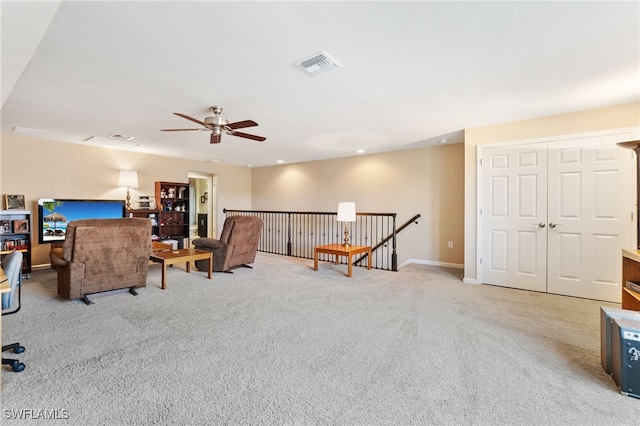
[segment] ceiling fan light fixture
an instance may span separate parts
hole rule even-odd
[[[206,130],[211,131],[210,144],[219,144],[221,141],[221,134],[224,133],[228,135],[254,140],[259,142],[266,141],[265,137],[237,131],[237,129],[241,129],[249,127],[258,126],[258,123],[252,120],[246,120],[230,123],[229,120],[219,115],[222,111],[222,107],[217,106],[213,106],[209,108],[214,113],[214,117],[207,117],[202,121],[182,113],[174,112],[175,115],[198,124],[203,128],[184,128],[160,129],[164,132],[185,131],[195,131]]]
[[[322,51],[294,63],[295,66],[313,76],[323,73],[342,66],[338,61],[325,52]]]
[[[225,118],[215,115],[217,116],[211,117],[206,117],[203,121],[205,122],[204,123],[216,126],[223,126],[228,124],[229,120]]]

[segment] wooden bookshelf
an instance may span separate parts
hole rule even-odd
[[[23,254],[23,259],[22,272],[27,278],[31,272],[31,235],[32,231],[31,226],[31,212],[27,210],[0,210],[0,259],[13,251],[21,251]]]
[[[640,293],[635,292],[625,287],[625,283],[628,281],[640,282],[640,250],[623,250],[623,254],[622,293],[622,309],[640,311]]]
[[[158,220],[158,231],[159,241],[170,240],[178,240],[178,248],[183,248],[188,247],[188,241],[185,243],[189,236],[189,209],[190,205],[189,200],[189,183],[171,182],[161,182],[155,182],[155,197],[159,207]]]

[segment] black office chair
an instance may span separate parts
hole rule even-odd
[[[21,271],[23,255],[20,251],[13,251],[2,259],[1,265],[4,272],[7,277],[11,290],[10,292],[2,294],[2,316],[16,313],[20,310],[21,304]],[[15,359],[2,358],[2,365],[9,365],[14,372],[19,372],[25,369],[25,364],[22,363]],[[25,348],[18,343],[14,343],[8,345],[2,346],[2,352],[11,350],[17,354],[24,352]],[[16,308],[10,311],[5,311],[13,306],[16,293],[18,302]]]

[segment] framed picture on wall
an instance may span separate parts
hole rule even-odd
[[[24,195],[9,195],[5,194],[5,209],[10,210],[14,209],[17,210],[25,210],[26,208]]]

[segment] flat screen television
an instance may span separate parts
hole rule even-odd
[[[40,244],[64,241],[65,237],[67,224],[73,220],[101,218],[121,218],[125,217],[125,202],[122,200],[88,200],[66,199],[38,199],[38,239]]]

